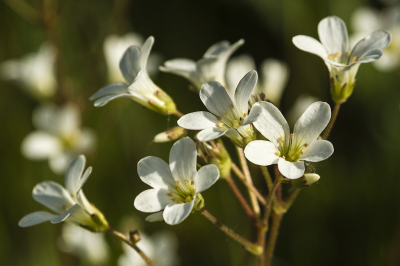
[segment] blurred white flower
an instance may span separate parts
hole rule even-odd
[[[61,241],[59,242],[59,246],[62,251],[73,254],[79,257],[84,261],[92,265],[104,265],[108,263],[109,257],[109,248],[105,239],[104,234],[94,233],[88,231],[76,226],[65,223],[62,229]]]
[[[104,42],[103,48],[107,65],[108,70],[109,82],[116,82],[124,80],[124,76],[123,76],[119,67],[120,60],[121,60],[126,50],[131,46],[136,46],[141,47],[143,43],[143,37],[139,34],[132,32],[119,36],[114,34],[107,36]],[[153,52],[149,57],[148,62],[146,68],[150,76],[152,76],[158,72],[158,67],[161,63],[161,56]]]
[[[140,233],[141,240],[136,245],[152,260],[155,265],[160,266],[174,266],[179,265],[179,258],[177,254],[178,242],[175,234],[169,231],[162,231],[155,233],[150,237],[141,232]],[[145,266],[147,265],[140,256],[139,254],[126,244],[123,244],[124,254],[120,256],[118,262],[118,266]]]
[[[85,128],[82,129],[80,123],[80,114],[77,106],[70,104],[60,108],[51,104],[47,104],[38,107],[33,114],[33,123],[37,130],[27,135],[23,141],[21,147],[22,154],[27,158],[33,160],[41,160],[48,159],[50,167],[55,173],[60,174],[64,172],[69,162],[77,155],[88,151],[93,148],[95,141],[95,135],[92,130]]]
[[[382,56],[383,50],[391,43],[391,36],[390,32],[379,30],[372,33],[358,42],[351,51],[349,50],[347,30],[343,21],[340,18],[333,16],[322,19],[318,26],[318,32],[321,42],[318,41],[308,36],[300,35],[294,37],[293,42],[295,46],[304,51],[315,54],[322,58],[327,66],[330,73],[331,85],[331,93],[334,101],[339,104],[345,102],[353,91],[356,81],[355,76],[361,63],[369,63],[377,60]]]
[[[329,105],[323,102],[317,102],[310,105],[296,123],[294,129],[293,134],[290,134],[290,129],[287,122],[277,107],[268,102],[258,102],[254,106],[260,105],[264,110],[257,121],[253,123],[260,133],[270,141],[259,140],[253,141],[248,144],[244,151],[246,158],[255,164],[267,166],[274,164],[278,164],[278,168],[282,175],[290,179],[295,179],[299,178],[304,174],[305,168],[304,161],[317,162],[321,161],[331,156],[334,150],[332,144],[326,140],[317,140],[320,134],[327,125],[330,120],[331,112]]]
[[[54,65],[56,53],[54,48],[49,43],[43,43],[38,52],[28,54],[20,59],[3,61],[0,65],[0,74],[3,79],[10,80],[22,83],[22,86],[32,95],[40,100],[50,98],[55,94],[57,85],[55,76]]]
[[[391,71],[398,67],[400,60],[400,5],[387,7],[387,8],[380,11],[366,7],[361,7],[354,12],[352,16],[352,24],[354,31],[353,35],[350,38],[350,43],[355,44],[371,31],[382,30],[387,30],[391,32],[392,36],[392,41],[389,46],[385,50],[385,52],[379,60],[374,62],[374,66],[381,71]]]
[[[224,86],[226,86],[225,77],[225,70],[227,61],[232,54],[242,45],[244,44],[244,40],[242,39],[231,45],[228,41],[222,41],[213,45],[207,50],[202,59],[201,59],[196,62],[190,59],[186,59],[180,58],[166,61],[160,68],[161,71],[175,74],[183,77],[189,80],[193,84],[196,91],[200,91],[202,84],[209,81],[218,81]]]
[[[91,166],[84,172],[86,160],[84,156],[80,155],[70,163],[65,175],[65,188],[58,184],[52,181],[45,181],[38,184],[34,187],[32,194],[34,199],[57,214],[42,211],[34,212],[23,217],[19,222],[19,227],[28,227],[48,221],[54,224],[60,223],[64,221],[84,228],[93,232],[100,232],[108,229],[108,224],[101,212],[88,201],[83,192],[82,187],[87,180],[92,170]]]
[[[315,96],[307,95],[303,94],[303,95],[298,96],[294,103],[289,110],[286,115],[289,125],[294,125],[295,123],[305,111],[311,104],[318,101],[318,98],[314,97]]]
[[[144,158],[138,162],[138,173],[142,181],[153,188],[144,191],[137,196],[134,202],[135,208],[143,212],[157,212],[145,219],[149,221],[156,221],[165,220],[166,223],[172,225],[179,224],[184,220],[193,212],[201,210],[204,206],[204,200],[200,193],[206,190],[218,180],[219,176],[219,171],[217,166],[211,164],[202,167],[196,171],[197,153],[195,142],[188,137],[185,137],[175,142],[171,149],[169,159],[169,165],[158,157],[151,156]]]

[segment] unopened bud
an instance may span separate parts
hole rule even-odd
[[[129,234],[129,239],[134,243],[136,243],[141,239],[138,231],[136,230],[134,231],[130,231]]]
[[[292,185],[297,188],[309,187],[310,186],[314,183],[318,181],[320,178],[321,177],[317,174],[313,173],[306,173],[301,177],[297,179],[292,180]]]
[[[160,133],[155,136],[153,141],[157,143],[169,142],[170,141],[177,140],[187,135],[187,130],[178,126],[165,131]]]
[[[199,192],[196,196],[196,197],[193,209],[192,208],[192,213],[198,212],[198,211],[202,210],[205,206],[205,204],[204,199],[200,193]]]

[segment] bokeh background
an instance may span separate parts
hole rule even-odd
[[[172,226],[162,223],[150,223],[143,221],[147,214],[134,210],[133,201],[140,192],[149,187],[139,180],[135,166],[142,157],[153,155],[166,160],[172,143],[157,144],[152,142],[154,135],[176,125],[176,118],[158,115],[127,99],[116,100],[101,108],[95,108],[88,98],[107,83],[107,69],[103,52],[103,42],[107,35],[134,31],[145,37],[155,36],[154,50],[164,59],[183,58],[200,59],[209,46],[221,40],[236,41],[243,37],[246,42],[235,54],[251,54],[259,65],[266,57],[284,60],[290,67],[290,78],[282,99],[281,108],[285,115],[298,96],[305,93],[332,104],[329,92],[328,70],[320,58],[296,49],[291,40],[294,35],[302,34],[317,37],[317,23],[329,14],[339,16],[345,21],[351,34],[351,16],[358,7],[365,6],[380,9],[389,6],[388,2],[352,0],[215,0],[193,1],[178,0],[164,1],[102,1],[96,0],[44,1],[2,0],[0,4],[0,61],[19,57],[38,50],[44,40],[56,41],[60,56],[57,66],[59,90],[54,100],[59,106],[68,100],[78,104],[82,114],[82,124],[98,133],[96,149],[87,155],[88,163],[94,170],[84,189],[88,199],[102,211],[113,226],[119,228],[128,217],[130,230],[139,228],[150,235],[166,228],[175,233],[179,242],[178,254],[182,265],[256,265],[255,259],[201,216],[192,215],[180,225]],[[330,138],[336,150],[332,157],[316,166],[321,178],[317,184],[303,190],[289,212],[285,215],[276,248],[274,265],[400,265],[400,136],[400,111],[399,68],[386,72],[379,72],[371,63],[360,66],[354,93],[342,107]],[[34,130],[31,113],[40,104],[15,83],[0,80],[0,91],[0,265],[91,265],[76,256],[60,250],[58,245],[62,225],[43,224],[28,228],[18,228],[18,222],[26,213],[46,209],[31,198],[32,188],[41,181],[50,180],[63,183],[63,176],[54,174],[50,169],[47,161],[31,161],[23,157],[20,150],[21,142],[28,133]],[[207,209],[223,222],[248,238],[255,239],[255,232],[243,210],[225,182],[220,181],[204,194]],[[173,98],[182,113],[205,109],[197,94],[188,90],[189,83],[183,78],[168,73],[158,73],[153,80]],[[114,265],[123,251],[120,242],[107,235],[111,256],[106,265]],[[264,193],[266,189],[258,168],[251,166],[255,182]],[[50,24],[46,26],[36,20],[36,15],[50,6],[53,12],[44,11]],[[237,161],[232,143],[224,139],[234,161]]]

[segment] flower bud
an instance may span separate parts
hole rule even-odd
[[[301,177],[297,179],[292,180],[292,185],[297,188],[309,187],[310,186],[314,183],[318,181],[320,178],[321,177],[317,174],[313,173],[306,173]]]
[[[201,210],[205,207],[205,204],[204,199],[200,193],[198,193],[195,199],[194,208],[193,206],[192,213],[193,213],[197,212]]]
[[[210,142],[210,144],[203,142],[198,142],[198,151],[200,155],[204,160],[208,164],[213,164],[217,166],[220,172],[220,178],[226,178],[230,175],[231,165],[231,159],[222,142],[219,138],[218,140]]]
[[[166,142],[177,140],[187,135],[187,130],[178,126],[165,131],[160,133],[155,136],[153,141],[157,143],[161,143]]]

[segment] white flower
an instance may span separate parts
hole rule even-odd
[[[345,102],[352,92],[355,85],[355,78],[358,68],[361,63],[369,63],[377,60],[382,56],[383,50],[391,43],[391,33],[379,30],[374,32],[358,42],[350,52],[348,45],[348,38],[346,26],[340,18],[332,16],[324,19],[318,24],[318,32],[321,43],[310,37],[301,35],[293,37],[293,43],[301,50],[315,54],[321,57],[325,62],[330,72],[331,84],[331,91],[333,99],[336,103],[340,103]]]
[[[290,108],[287,113],[287,120],[289,124],[289,125],[293,126],[295,123],[308,107],[313,103],[319,100],[317,99],[319,98],[310,95],[304,94],[300,94],[297,98],[293,104]]]
[[[120,81],[124,79],[119,67],[119,63],[125,52],[130,46],[136,46],[141,47],[143,43],[143,37],[137,33],[132,32],[124,34],[123,36],[118,36],[114,34],[107,36],[104,42],[103,48],[107,65],[109,78],[109,82],[115,82]],[[157,72],[160,59],[160,55],[151,54],[148,61],[147,66],[147,70],[150,76],[151,76]]]
[[[379,60],[374,62],[374,66],[381,71],[392,71],[399,65],[400,61],[400,6],[397,5],[380,11],[365,7],[361,7],[354,12],[352,16],[352,24],[355,31],[350,39],[350,43],[356,44],[365,35],[374,30],[389,30],[392,35],[392,41],[389,46],[385,50],[385,52]]]
[[[175,266],[179,264],[179,259],[177,255],[178,242],[176,236],[172,232],[168,231],[163,231],[155,233],[150,237],[149,237],[142,232],[140,232],[140,240],[136,245],[152,260],[155,265],[162,266]],[[147,265],[140,256],[139,254],[126,244],[123,244],[124,254],[119,257],[118,262],[118,266],[145,266]]]
[[[248,101],[257,81],[257,72],[253,70],[245,75],[239,83],[235,92],[234,98],[230,97],[224,87],[218,81],[211,81],[204,84],[200,91],[200,97],[205,106],[210,112],[201,111],[192,113],[185,115],[178,120],[178,125],[186,129],[193,130],[203,130],[198,133],[197,138],[201,141],[209,141],[220,137],[226,135],[240,147],[244,147],[248,143],[256,138],[255,132],[250,124],[255,121],[260,114],[262,109],[259,107],[253,107],[248,116]]]
[[[232,54],[242,45],[244,44],[244,40],[242,39],[231,45],[228,41],[222,41],[213,45],[207,50],[202,59],[196,62],[192,60],[180,58],[166,61],[160,68],[161,71],[179,75],[189,80],[195,87],[196,91],[200,90],[203,83],[210,81],[218,81],[225,86],[225,70],[227,61]]]
[[[28,214],[19,221],[19,227],[28,227],[48,221],[55,224],[65,221],[72,224],[82,227],[93,232],[103,231],[108,229],[108,225],[102,213],[89,203],[81,189],[91,173],[92,169],[90,166],[84,173],[85,164],[86,160],[84,156],[80,155],[71,162],[65,174],[65,188],[57,183],[50,181],[41,182],[35,186],[32,193],[34,199],[57,214],[41,211]]]
[[[278,106],[284,89],[288,80],[289,70],[287,64],[281,61],[273,59],[267,59],[262,62],[261,69],[261,77],[252,94],[249,101],[250,106],[259,101],[268,100]],[[229,61],[227,67],[226,79],[229,92],[232,98],[235,89],[240,80],[240,78],[250,71],[256,69],[254,61],[252,57],[247,55],[243,55],[236,57]]]
[[[59,243],[60,249],[66,252],[74,254],[78,256],[83,260],[93,265],[105,265],[109,258],[109,248],[107,244],[105,239],[104,234],[93,233],[76,226],[65,223],[62,229],[62,238]]]
[[[3,79],[14,80],[22,83],[24,87],[28,90],[28,92],[39,99],[44,99],[52,97],[55,93],[56,89],[56,81],[54,68],[54,64],[56,53],[53,47],[47,43],[43,43],[38,52],[29,54],[18,60],[8,60],[1,63],[0,68],[0,73]]]
[[[92,130],[85,128],[81,129],[80,124],[80,115],[77,106],[70,104],[60,108],[54,105],[49,104],[38,107],[33,114],[33,123],[37,130],[27,135],[23,141],[21,147],[22,154],[27,158],[33,160],[41,160],[48,159],[51,170],[58,174],[64,172],[69,162],[77,155],[81,153],[86,152],[93,148],[95,140],[95,135]]]
[[[125,52],[120,62],[120,69],[127,82],[116,82],[108,85],[98,91],[90,97],[90,101],[97,99],[94,104],[97,107],[104,106],[110,101],[119,98],[130,98],[149,109],[164,114],[171,114],[177,111],[176,110],[175,103],[166,93],[153,83],[153,82],[149,77],[146,68],[149,55],[155,39],[151,36],[145,42],[141,48],[134,46],[130,46]]]
[[[138,162],[138,174],[143,182],[154,188],[146,190],[138,195],[134,202],[135,208],[143,212],[158,212],[150,216],[145,220],[154,221],[164,219],[166,223],[173,225],[178,224],[188,217],[190,213],[204,208],[204,201],[200,193],[207,189],[219,179],[219,169],[214,165],[209,165],[201,167],[197,172],[196,167],[197,153],[195,144],[189,137],[184,137],[175,143],[172,147],[170,152],[169,165],[159,158],[151,156],[144,158]]]
[[[270,103],[266,102],[259,102],[253,106],[262,106],[263,112],[254,124],[261,134],[270,141],[258,140],[252,142],[247,145],[244,152],[247,159],[252,162],[259,165],[265,165],[278,164],[278,168],[282,175],[288,178],[293,179],[299,178],[304,174],[305,168],[304,161],[317,162],[321,161],[329,157],[333,152],[333,146],[329,141],[323,140],[316,140],[330,120],[331,112],[329,105],[323,102],[318,102],[314,103],[304,112],[295,125],[293,134],[290,134],[289,125],[277,107]]]

